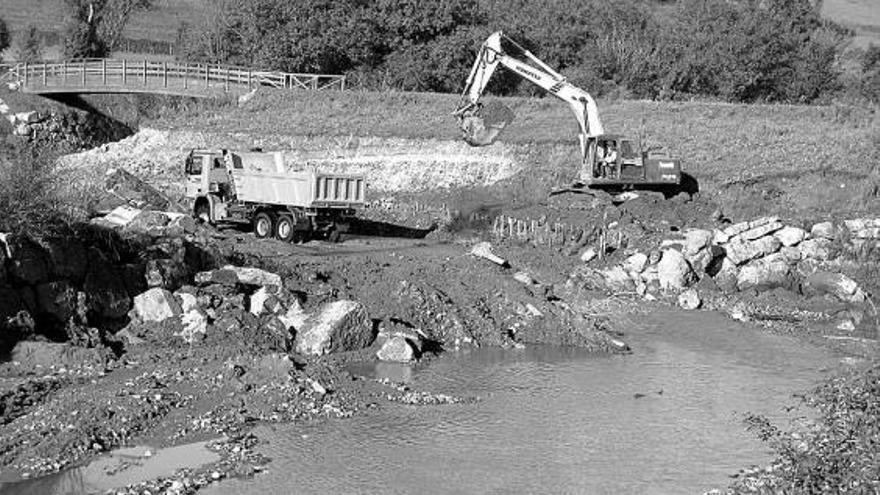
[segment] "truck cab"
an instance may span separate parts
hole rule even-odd
[[[663,155],[654,155],[635,146],[632,140],[618,135],[604,134],[588,138],[587,143],[585,170],[592,171],[586,181],[589,185],[604,186],[679,186],[681,179],[680,161]]]

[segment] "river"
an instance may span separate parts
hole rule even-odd
[[[259,428],[257,434],[268,441],[261,450],[273,459],[266,472],[250,480],[233,480],[209,488],[208,495],[282,493],[325,494],[352,493],[614,493],[699,493],[727,485],[738,469],[770,460],[768,449],[743,428],[744,413],[762,413],[786,426],[789,419],[809,411],[785,412],[786,406],[798,404],[791,394],[806,391],[837,365],[839,357],[790,337],[773,335],[713,313],[667,311],[632,318],[626,338],[635,351],[625,356],[596,356],[577,349],[535,346],[522,350],[483,349],[448,354],[423,365],[364,364],[354,369],[361,374],[407,381],[416,389],[481,399],[477,403],[436,406],[391,405],[376,412],[350,419]]]

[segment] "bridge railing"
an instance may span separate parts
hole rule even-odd
[[[60,62],[23,63],[12,66],[9,72],[24,88],[35,91],[52,88],[70,88],[99,89],[103,87],[126,88],[153,88],[195,90],[203,89],[228,91],[245,87],[249,89],[260,86],[270,86],[278,88],[321,90],[326,89],[345,90],[345,77],[340,75],[308,74],[253,70],[247,68],[207,64],[172,62],[158,62],[142,60],[88,59]]]

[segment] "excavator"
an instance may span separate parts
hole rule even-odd
[[[612,189],[659,189],[676,190],[681,184],[681,169],[679,160],[641,150],[632,140],[619,135],[605,133],[596,102],[590,94],[568,82],[566,78],[510,38],[499,31],[490,35],[481,47],[468,78],[457,108],[453,113],[458,119],[464,141],[473,146],[486,146],[493,143],[501,132],[513,119],[513,112],[501,104],[483,104],[480,98],[499,64],[569,104],[579,127],[579,140],[581,159],[578,177],[571,186],[559,191],[574,191],[589,187]],[[513,57],[502,48],[502,41],[517,50],[528,62]]]

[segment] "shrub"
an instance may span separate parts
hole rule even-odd
[[[801,432],[784,432],[762,417],[754,415],[747,420],[750,428],[773,447],[777,457],[770,469],[737,482],[732,488],[733,493],[754,493],[759,486],[761,493],[835,493],[848,494],[877,493],[880,489],[880,365],[875,364],[864,370],[850,372],[828,380],[803,400],[818,411],[819,417],[812,428]]]
[[[40,235],[53,225],[64,219],[58,193],[60,184],[59,179],[55,173],[52,159],[28,147],[15,147],[5,149],[0,155],[0,232],[28,233],[34,235]]]
[[[9,46],[11,37],[10,38],[10,33],[7,24],[0,17],[0,53],[4,50]]]

